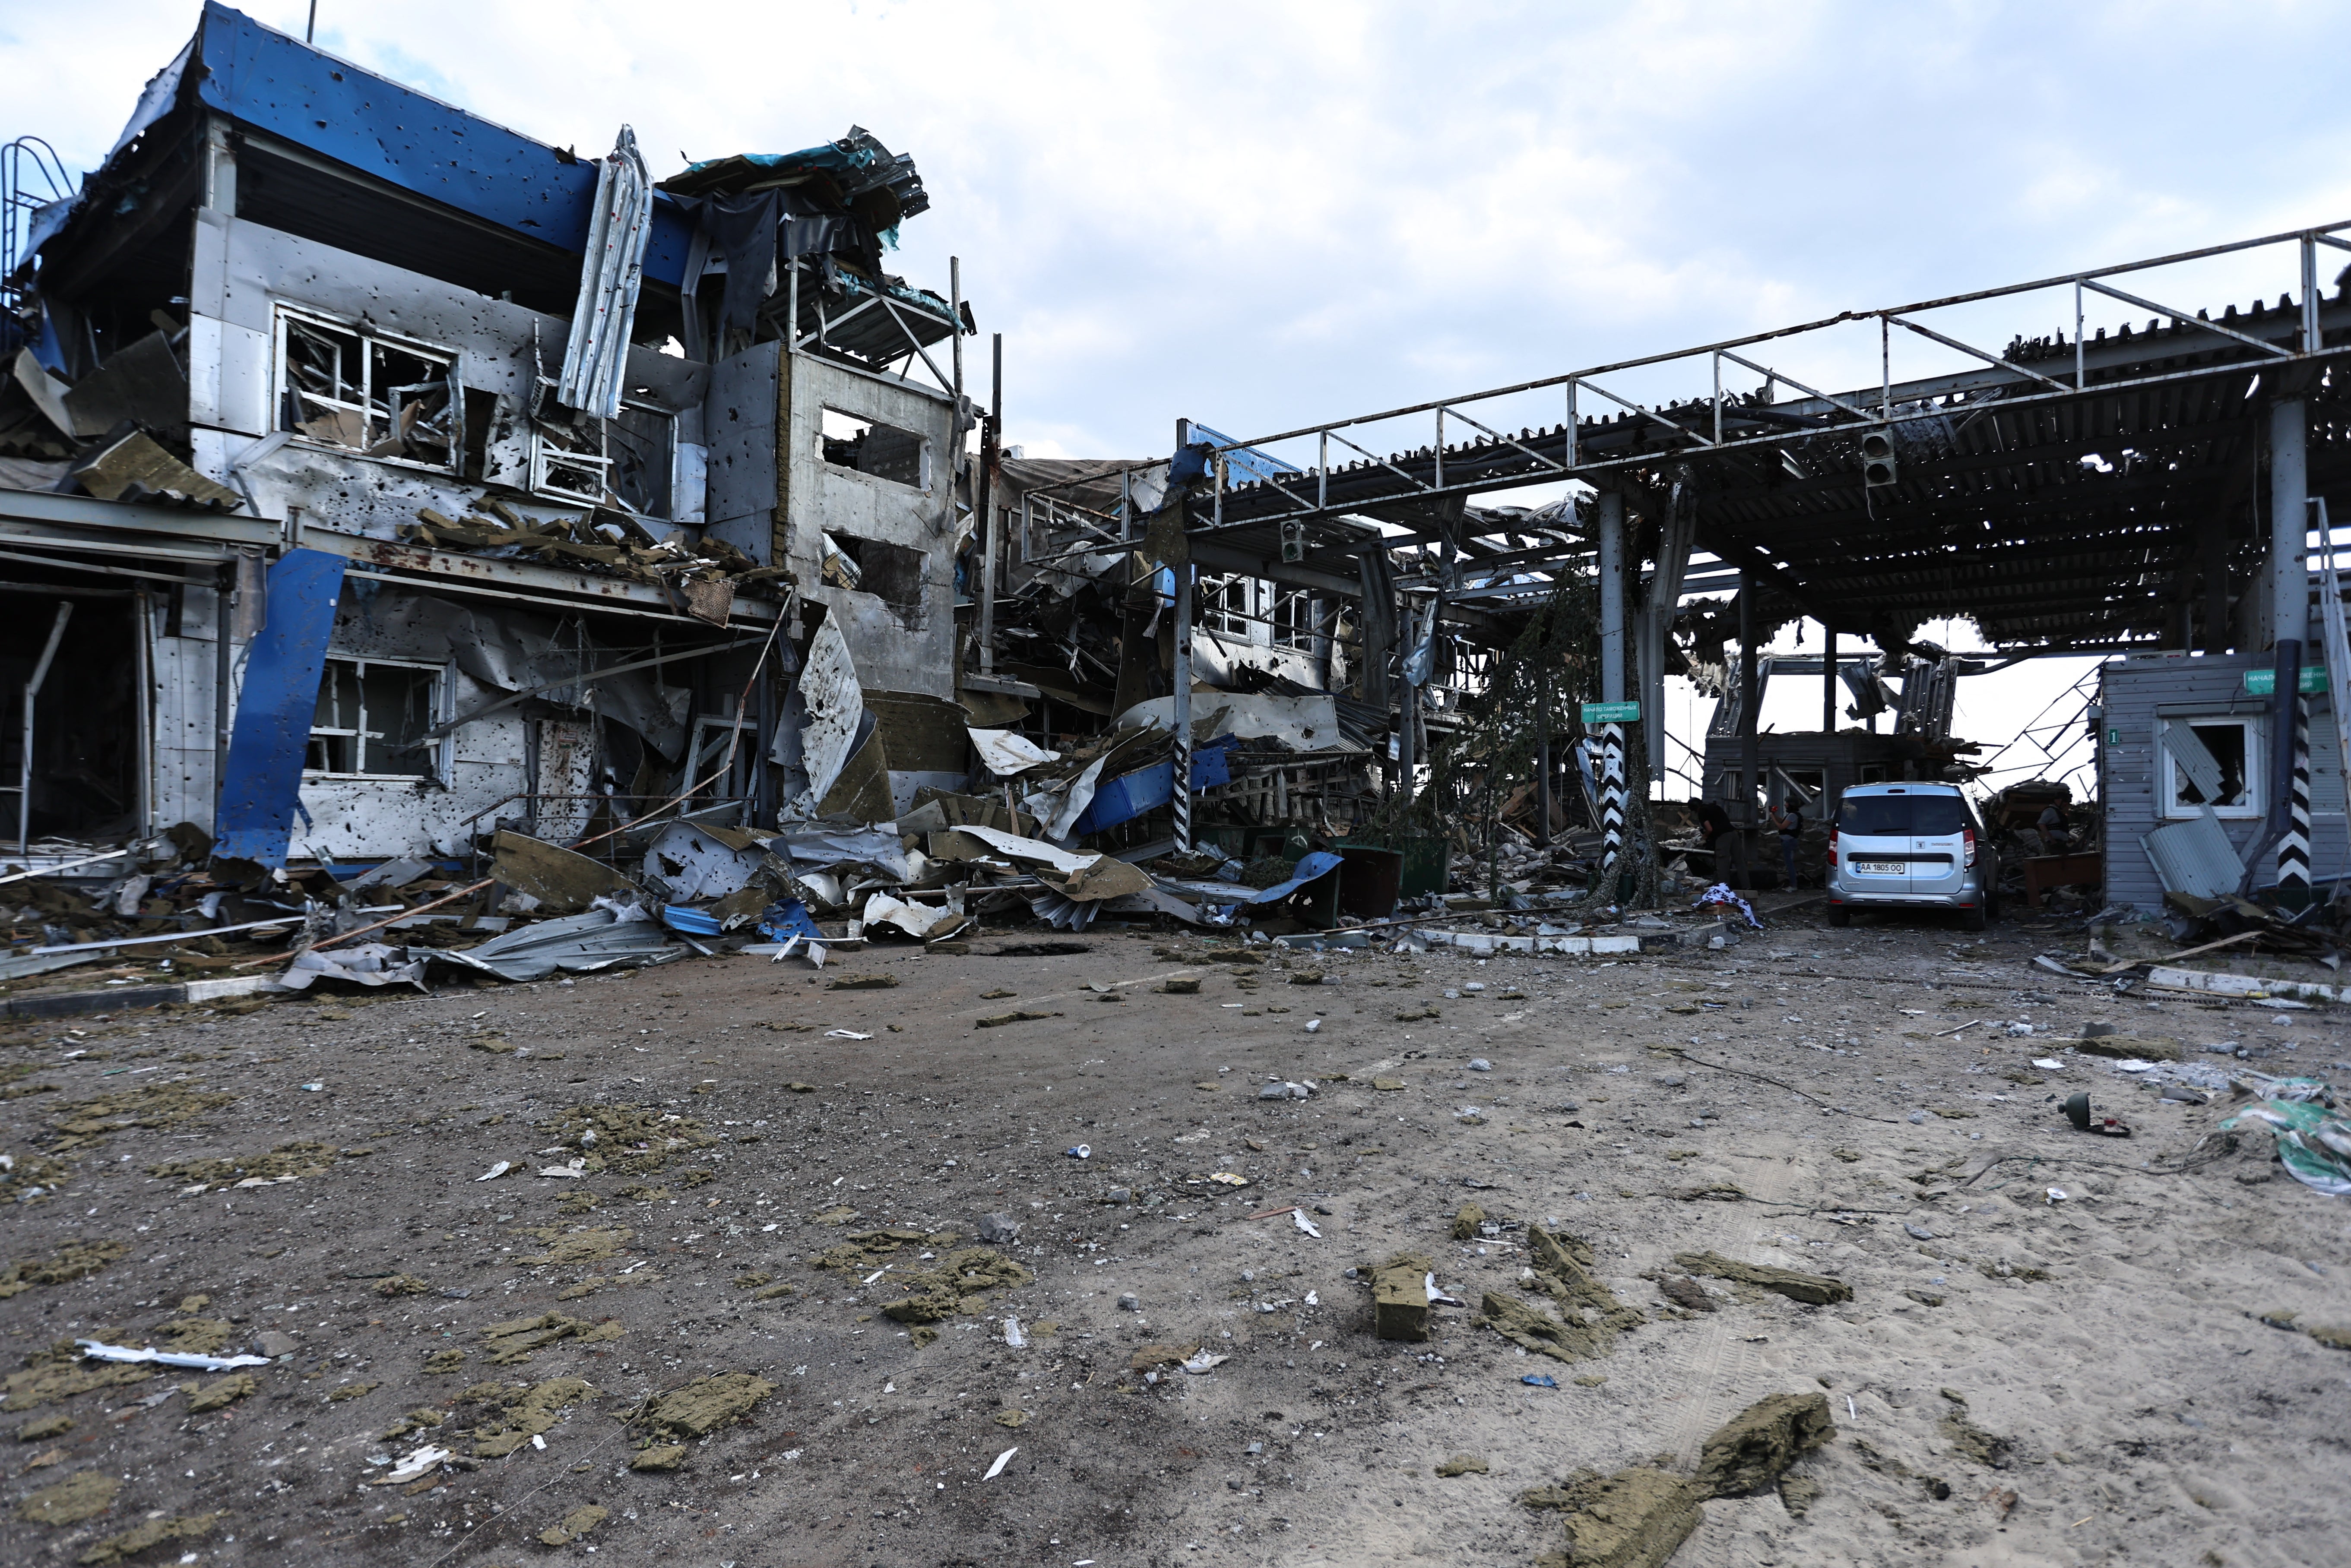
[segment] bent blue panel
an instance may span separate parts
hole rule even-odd
[[[1296,875],[1284,882],[1256,892],[1246,901],[1259,904],[1274,902],[1286,898],[1306,885],[1337,869],[1342,865],[1342,857],[1329,851],[1316,851],[1304,856],[1297,864]]]
[[[1148,811],[1170,804],[1173,793],[1174,766],[1172,761],[1124,774],[1101,783],[1092,802],[1072,829],[1073,836],[1081,836],[1135,818]],[[1230,783],[1229,752],[1234,737],[1225,736],[1195,751],[1192,761],[1193,793]]]
[[[270,567],[267,574],[267,619],[248,649],[245,678],[239,693],[216,824],[215,854],[277,867],[285,863],[307,751],[346,562],[340,555],[297,548]]]
[[[593,151],[568,161],[553,148],[315,49],[214,1],[205,5],[200,35],[197,97],[225,115],[414,193],[573,252],[584,252],[593,215],[598,154]],[[681,280],[693,226],[674,199],[657,192],[643,275],[674,286]]]

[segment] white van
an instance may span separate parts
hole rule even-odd
[[[1827,887],[1829,924],[1845,927],[1854,909],[1884,907],[1957,909],[1966,929],[1981,931],[1998,914],[1999,870],[1992,849],[1969,801],[1957,786],[1938,782],[1858,785],[1844,791],[1830,826]]]

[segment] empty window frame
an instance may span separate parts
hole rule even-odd
[[[2257,721],[2242,717],[2189,715],[2158,720],[2158,794],[2164,816],[2194,817],[2208,806],[2222,818],[2251,818],[2262,815],[2261,725]]]
[[[703,715],[696,717],[684,776],[695,802],[748,799],[753,790],[757,762],[756,724],[748,716]]]
[[[1227,576],[1203,576],[1198,580],[1196,596],[1199,626],[1211,632],[1231,640],[1261,644],[1267,641],[1265,612],[1272,586],[1258,578],[1237,575]]]
[[[1314,649],[1317,620],[1315,602],[1312,595],[1306,590],[1274,587],[1272,591],[1271,639],[1274,646],[1295,650],[1311,652]]]
[[[826,463],[912,488],[928,490],[927,443],[917,434],[861,416],[827,407],[821,409],[820,448]]]
[[[280,307],[277,315],[275,360],[280,427],[316,445],[455,472],[464,459],[464,401],[455,352],[377,333],[362,327]]]
[[[675,414],[649,405],[624,401],[620,417],[608,421],[567,408],[555,400],[555,382],[541,379],[533,408],[530,488],[534,493],[598,505],[619,505],[643,516],[670,518],[677,423]]]
[[[305,776],[326,778],[440,778],[447,740],[424,740],[424,733],[444,719],[446,683],[444,667],[421,663],[329,656],[325,662],[305,763]]]

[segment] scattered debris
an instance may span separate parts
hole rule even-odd
[[[1816,1393],[1773,1395],[1750,1407],[1706,1438],[1694,1484],[1709,1496],[1746,1495],[1773,1485],[1796,1459],[1826,1442],[1836,1434],[1825,1396]]]
[[[142,1363],[199,1371],[226,1371],[247,1366],[267,1366],[270,1360],[267,1356],[244,1355],[223,1357],[207,1355],[159,1351],[152,1347],[132,1349],[91,1340],[75,1341],[84,1355],[94,1360],[127,1364]],[[225,1335],[228,1324],[222,1323],[219,1327]]]
[[[1499,1291],[1487,1291],[1480,1304],[1485,1324],[1520,1348],[1569,1363],[1597,1358],[1613,1351],[1614,1337],[1647,1321],[1643,1314],[1624,1304],[1608,1287],[1588,1272],[1593,1260],[1590,1247],[1576,1238],[1554,1235],[1543,1226],[1531,1223],[1526,1229],[1532,1277],[1520,1281],[1520,1288],[1547,1294],[1559,1304],[1562,1316],[1556,1318]]]
[[[1557,1486],[1534,1489],[1520,1497],[1528,1507],[1559,1510],[1566,1515],[1563,1562],[1572,1568],[1662,1568],[1702,1521],[1700,1490],[1689,1482],[1659,1469],[1635,1467],[1606,1476],[1583,1471]]]
[[[559,1523],[540,1532],[538,1538],[541,1543],[550,1547],[562,1547],[584,1536],[609,1517],[609,1511],[601,1505],[588,1504],[567,1512]]]
[[[1424,1341],[1433,1337],[1429,1321],[1432,1294],[1428,1283],[1436,1265],[1425,1254],[1399,1253],[1371,1272],[1375,1334],[1382,1340]]]
[[[1751,1264],[1731,1260],[1712,1251],[1675,1254],[1673,1263],[1691,1273],[1726,1279],[1761,1288],[1806,1304],[1822,1305],[1853,1300],[1853,1288],[1839,1280],[1772,1266]]]
[[[595,1322],[549,1313],[538,1316],[493,1324],[482,1330],[483,1345],[491,1366],[507,1366],[528,1360],[537,1351],[562,1340],[576,1339],[584,1344],[600,1343],[620,1338],[625,1328],[616,1318]]]
[[[122,1483],[120,1478],[105,1471],[85,1470],[31,1493],[16,1510],[20,1520],[61,1528],[97,1517],[110,1509]]]

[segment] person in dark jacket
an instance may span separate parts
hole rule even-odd
[[[1731,823],[1727,812],[1719,803],[1697,797],[1687,804],[1697,822],[1702,848],[1711,853],[1717,850],[1719,837],[1730,830]]]
[[[1801,796],[1792,794],[1771,811],[1771,820],[1778,832],[1782,857],[1785,890],[1794,890],[1798,888],[1797,850],[1805,826]]]

